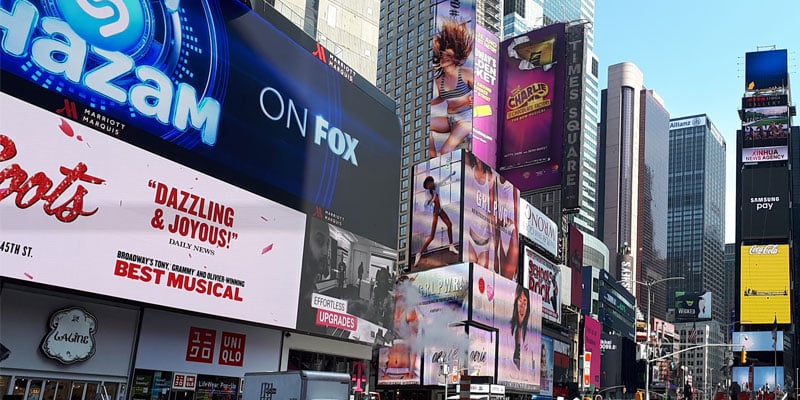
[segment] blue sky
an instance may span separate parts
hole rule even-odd
[[[646,88],[654,90],[661,96],[673,118],[706,113],[723,135],[727,143],[726,164],[726,243],[734,242],[735,224],[735,132],[740,126],[737,113],[744,90],[744,53],[759,50],[759,46],[773,46],[788,50],[790,81],[794,88],[794,104],[800,96],[800,11],[800,0],[765,0],[757,1],[731,0],[676,0],[668,1],[646,0],[596,0],[595,29],[595,51],[600,61],[600,88],[606,88],[608,66],[622,62],[633,62],[643,71]],[[800,122],[795,116],[793,123],[797,126]]]

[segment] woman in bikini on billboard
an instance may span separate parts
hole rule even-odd
[[[474,36],[466,24],[448,18],[443,23],[440,31],[434,38],[434,86],[436,95],[431,102],[432,107],[446,102],[447,112],[446,116],[439,115],[431,117],[430,156],[434,157],[451,152],[471,137],[472,132],[473,102],[473,69],[464,65],[473,50],[474,42]],[[436,143],[442,140],[435,140],[437,136],[447,136],[440,148]]]

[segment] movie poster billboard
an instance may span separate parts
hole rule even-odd
[[[749,52],[745,54],[745,88],[748,92],[768,90],[769,89],[782,89],[788,87],[788,61],[786,49],[778,49],[765,51]]]
[[[789,118],[789,106],[771,106],[745,109],[743,112],[742,131],[743,135],[742,142],[742,148],[763,148],[779,146],[787,146],[790,131]]]
[[[395,300],[393,291],[397,273],[396,254],[394,250],[311,215],[307,219],[296,329],[304,331],[339,337],[374,344],[382,344],[387,332],[393,325],[393,311]]]
[[[741,170],[740,180],[741,186],[741,223],[739,224],[742,240],[765,239],[784,239],[790,237],[790,188],[789,173],[787,167],[765,168],[745,168]]]
[[[510,280],[499,277],[496,279],[495,298],[495,325],[498,329],[499,341],[498,366],[497,383],[510,388],[526,391],[539,391],[541,375],[540,367],[541,347],[541,296]]]
[[[789,245],[779,244],[741,246],[740,292],[741,318],[743,324],[773,324],[776,319],[778,324],[792,324],[791,313],[790,250]]]
[[[464,188],[464,216],[463,239],[464,247],[462,255],[463,262],[471,262],[499,273],[505,278],[516,280],[518,273],[519,251],[518,207],[519,201],[519,191],[507,180],[470,152],[464,152],[465,157]]]
[[[519,203],[520,214],[519,219],[519,224],[520,234],[529,239],[536,245],[540,247],[554,257],[558,257],[558,236],[559,232],[558,225],[545,214],[532,205],[524,198],[520,198]]]
[[[476,25],[475,48],[474,84],[473,99],[474,104],[473,117],[473,133],[471,151],[477,155],[479,159],[483,160],[493,169],[497,170],[498,128],[497,123],[498,119],[499,77],[499,39],[492,33],[482,26]]]
[[[0,198],[0,226],[5,248],[0,254],[0,274],[5,277],[179,309],[294,329],[298,304],[287,299],[296,298],[299,288],[306,215],[197,171],[0,92],[0,167],[3,171],[3,194]]]
[[[411,270],[418,271],[453,264],[459,262],[460,239],[462,188],[462,159],[464,152],[455,151],[413,166],[412,215],[410,250],[413,255]]]
[[[712,299],[712,292],[689,292],[679,291],[675,293],[675,322],[687,322],[706,321],[711,319]]]
[[[474,93],[476,73],[481,74],[480,79],[486,74],[485,65],[480,65],[481,70],[475,71],[476,19],[476,7],[475,0],[462,0],[458,2],[439,2],[435,7],[435,31],[432,42],[433,57],[432,74],[433,97],[430,104],[430,114],[429,151],[431,158],[447,154],[458,149],[471,150],[473,141],[473,105],[475,101]],[[485,107],[479,110],[485,111]]]
[[[388,246],[397,246],[397,213],[390,205],[399,203],[401,128],[393,103],[387,107],[386,95],[371,96],[242,3],[234,0],[208,1],[160,1],[124,2],[124,7],[91,7],[81,2],[5,1],[8,14],[3,23],[5,42],[19,45],[2,47],[2,91],[74,121],[294,209],[321,216],[346,230]],[[106,11],[110,22],[114,15],[127,17],[125,23],[106,27]],[[4,29],[12,26],[28,26],[32,29]],[[287,23],[295,35],[300,30]]]
[[[463,332],[463,326],[457,327],[453,324],[466,320],[469,307],[469,273],[467,264],[456,264],[450,266],[409,274],[399,278],[399,283],[394,287],[395,307],[393,316],[396,339],[391,347],[379,349],[379,360],[378,383],[390,385],[417,384],[422,383],[421,366],[424,357],[427,368],[431,361],[452,363],[457,357],[462,363],[466,363],[469,344],[467,337],[457,333],[456,328]],[[442,347],[443,342],[453,346],[446,348]],[[432,375],[425,375],[428,381]]]
[[[560,267],[549,261],[527,246],[524,246],[524,255],[523,264],[524,268],[523,285],[532,291],[539,294],[542,298],[542,313],[543,317],[556,323],[560,323],[562,298]]]
[[[602,324],[598,321],[590,316],[586,315],[584,319],[584,352],[590,352],[593,356],[589,367],[590,375],[590,383],[596,387],[600,387],[601,359],[600,355],[601,351],[600,347],[601,341]]]
[[[540,362],[541,372],[541,378],[540,395],[549,396],[553,396],[554,374],[554,338],[544,335],[542,337],[541,358]]]
[[[499,169],[522,191],[526,191],[561,185],[562,178],[564,99],[565,95],[564,84],[566,80],[565,43],[565,23],[557,23],[504,41],[500,43],[501,69],[507,74],[502,90],[502,133],[501,146],[498,158]]]

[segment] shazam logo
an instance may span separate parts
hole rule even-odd
[[[146,7],[138,0],[56,0],[55,2],[64,19],[74,31],[90,44],[102,49],[113,51],[128,52],[135,48],[145,34],[145,19]]]

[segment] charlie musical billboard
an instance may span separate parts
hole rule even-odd
[[[523,191],[561,185],[562,179],[564,98],[566,77],[565,42],[566,28],[564,23],[557,23],[504,41],[500,43],[501,67],[506,75],[502,90],[502,134],[498,161],[499,169]]]

